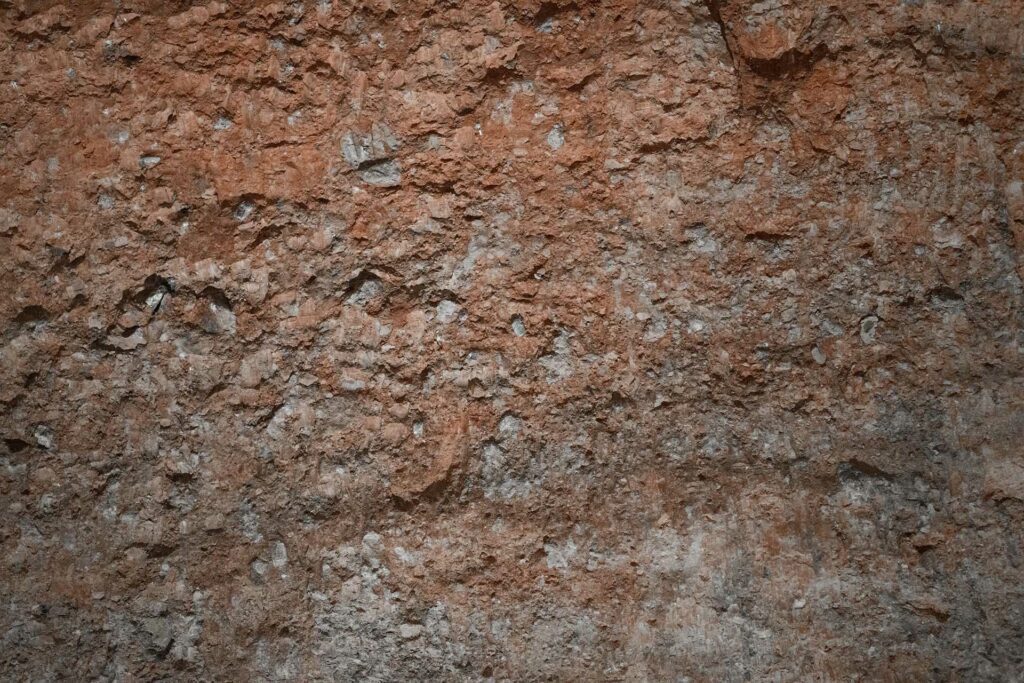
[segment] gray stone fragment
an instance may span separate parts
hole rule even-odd
[[[518,433],[522,425],[522,421],[518,416],[511,414],[506,414],[501,419],[498,426],[499,432],[504,435],[513,436]]]
[[[879,319],[875,316],[871,315],[862,319],[860,325],[860,336],[863,343],[868,344],[874,343]]]
[[[253,203],[247,200],[243,200],[237,207],[233,215],[235,220],[239,222],[243,222],[249,219],[254,213],[257,207]]]
[[[351,295],[346,299],[346,303],[359,306],[364,306],[379,296],[384,293],[384,286],[382,282],[375,277],[367,277]]]
[[[574,363],[572,358],[569,337],[568,333],[564,330],[554,339],[552,352],[538,359],[539,364],[546,369],[546,380],[548,384],[555,384],[564,380],[574,374]]]
[[[815,346],[811,352],[812,357],[815,363],[819,365],[823,365],[827,360],[825,355],[819,347]]]
[[[399,630],[401,638],[408,640],[416,639],[423,633],[423,626],[416,624],[401,624]]]
[[[383,161],[377,162],[360,169],[359,174],[360,178],[368,184],[380,187],[393,187],[398,186],[401,182],[401,171],[398,162],[394,160],[389,159]]]
[[[380,161],[390,158],[399,147],[399,142],[388,126],[382,123],[375,123],[368,134],[363,134],[356,132],[349,132],[343,137],[341,146],[342,156],[352,167],[357,168],[371,161]]]
[[[557,125],[551,129],[546,138],[547,144],[551,150],[556,151],[560,149],[564,144],[564,135],[561,126]]]
[[[45,425],[37,425],[33,432],[33,436],[40,447],[46,450],[51,450],[55,444],[55,440],[53,430],[49,427]]]
[[[442,300],[436,308],[438,321],[444,324],[450,323],[457,319],[460,309],[457,303],[447,300]]]
[[[659,315],[646,322],[642,340],[647,343],[652,343],[657,341],[664,337],[668,330],[668,322],[663,316]]]
[[[271,563],[275,568],[280,570],[286,566],[288,561],[288,556],[286,547],[284,543],[280,541],[275,541],[271,547]]]
[[[201,320],[201,325],[204,330],[211,334],[219,334],[221,333],[234,334],[236,329],[236,317],[232,310],[228,307],[215,302],[210,302],[207,306],[207,310],[204,314]]]

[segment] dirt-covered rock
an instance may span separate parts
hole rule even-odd
[[[0,0],[0,673],[9,681],[1012,681],[1024,670],[1024,300],[1024,2],[1016,0],[849,2],[701,0],[355,0],[208,2]]]

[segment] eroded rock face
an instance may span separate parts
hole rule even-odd
[[[0,500],[2,673],[8,680],[523,681],[1013,680],[1024,668],[1024,394],[1021,377],[1021,251],[1024,244],[1024,5],[1020,1],[824,3],[806,1],[518,2],[403,0],[185,3],[0,0],[0,283]]]

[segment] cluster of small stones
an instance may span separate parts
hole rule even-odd
[[[1012,681],[1024,667],[1024,0],[813,2],[809,0],[316,0],[189,3],[184,0],[0,0],[0,620],[0,679],[16,681]]]

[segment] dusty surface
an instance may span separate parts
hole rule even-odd
[[[521,2],[413,0],[188,3],[0,0],[0,562],[0,668],[3,680],[438,681],[1011,681],[1024,669],[1024,388],[1021,374],[1024,223],[1024,4],[1018,0]]]

